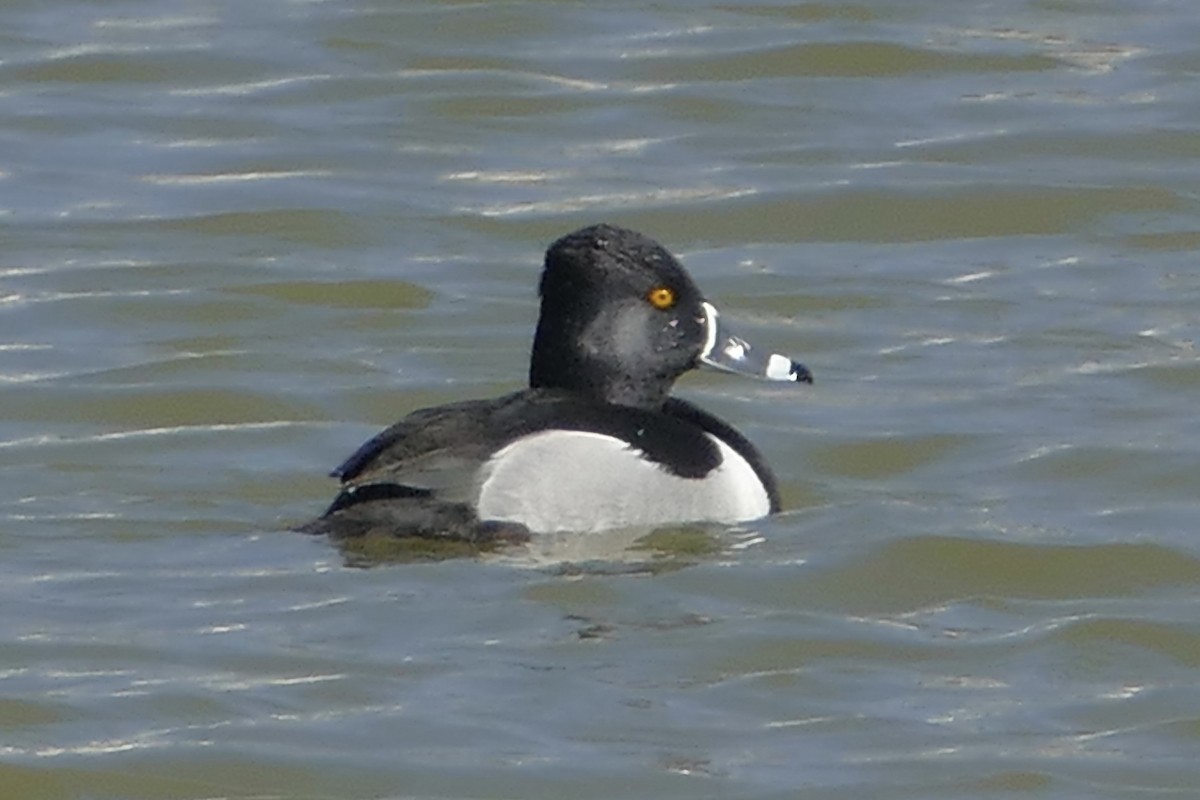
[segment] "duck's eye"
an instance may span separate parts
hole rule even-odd
[[[660,310],[667,310],[674,306],[677,300],[677,296],[674,290],[666,286],[659,286],[652,289],[647,293],[646,298],[651,305]]]

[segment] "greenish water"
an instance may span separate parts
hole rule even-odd
[[[0,2],[0,796],[27,798],[709,797],[1042,798],[1192,797],[1200,784],[1200,624],[1200,429],[1196,421],[1200,140],[1200,20],[1190,2],[608,3]],[[744,530],[668,530],[648,545],[631,537],[547,537],[516,553],[355,569],[328,543],[286,531],[320,510],[335,490],[325,473],[375,430],[417,407],[514,389],[525,376],[541,250],[558,234],[601,219],[641,229],[671,247],[740,329],[811,366],[819,382],[800,391],[705,373],[686,377],[678,390],[743,429],[777,469],[787,511]]]

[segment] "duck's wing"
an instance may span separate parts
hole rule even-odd
[[[521,433],[510,424],[515,410],[533,403],[526,391],[495,398],[461,402],[415,411],[367,441],[332,472],[347,488],[371,485],[390,484],[431,492],[447,500],[465,500],[469,494],[477,471],[493,452]]]
[[[343,482],[341,491],[322,515],[298,530],[346,539],[378,531],[395,535],[465,539],[494,538],[494,532],[480,525],[471,504],[479,469],[495,447],[501,446],[508,435],[497,421],[500,411],[522,402],[522,392],[498,398],[463,402],[418,410],[368,440],[330,474]]]

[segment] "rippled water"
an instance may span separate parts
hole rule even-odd
[[[652,3],[159,2],[0,3],[0,795],[19,798],[698,797],[1194,797],[1200,784],[1200,582],[1197,363],[1200,20],[1191,2]],[[324,474],[369,434],[418,406],[514,389],[524,378],[541,248],[562,232],[601,219],[637,227],[672,247],[741,329],[807,362],[819,379],[811,391],[690,375],[679,390],[733,422],[761,445],[782,480],[787,513],[747,529],[682,540],[665,555],[617,540],[553,540],[505,557],[352,568],[329,543],[285,531],[321,509],[334,489]]]

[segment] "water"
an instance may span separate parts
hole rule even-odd
[[[700,797],[1192,797],[1200,784],[1198,444],[1195,341],[1200,23],[1190,2],[709,4],[160,2],[0,3],[0,716],[0,795],[25,798]],[[665,558],[618,540],[548,542],[513,556],[354,568],[329,543],[286,532],[332,497],[327,471],[374,431],[416,407],[515,389],[525,374],[540,250],[559,234],[600,219],[639,228],[670,246],[741,330],[813,367],[818,384],[800,389],[689,375],[679,391],[745,430],[779,472],[787,512],[743,531],[719,532]]]

